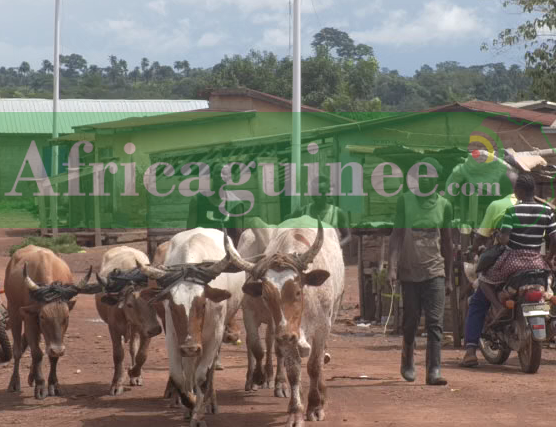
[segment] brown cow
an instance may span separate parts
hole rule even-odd
[[[141,386],[143,381],[141,374],[142,367],[146,361],[151,338],[161,333],[162,329],[157,320],[155,310],[147,301],[156,295],[156,291],[149,289],[141,289],[140,285],[130,283],[125,286],[116,297],[107,298],[105,293],[97,294],[95,299],[97,310],[100,316],[108,325],[113,348],[114,374],[110,390],[110,395],[118,395],[123,393],[123,371],[124,351],[122,340],[129,343],[132,367],[128,372],[131,386]],[[137,261],[148,263],[148,258],[144,253],[133,248],[123,246],[111,249],[104,254],[102,261],[100,273],[97,277],[100,283],[105,287],[110,284],[109,274],[115,270],[130,270],[136,267]]]
[[[7,391],[14,392],[20,391],[20,381],[19,368],[21,356],[28,342],[32,356],[32,363],[28,381],[30,386],[35,385],[35,398],[43,399],[48,395],[52,396],[61,394],[56,371],[58,360],[65,353],[64,337],[69,321],[69,313],[75,305],[75,301],[69,300],[75,293],[67,297],[52,298],[47,301],[36,301],[31,298],[32,293],[45,287],[36,284],[46,284],[67,285],[73,282],[72,274],[67,264],[50,250],[32,245],[29,245],[15,252],[7,266],[5,276],[5,287],[14,345],[14,370]],[[40,347],[40,334],[44,336],[46,351],[50,361],[50,370],[47,388],[42,371],[42,363],[43,353]],[[77,287],[85,285],[90,277],[90,272]],[[22,325],[25,321],[25,335],[22,337]],[[70,288],[64,286],[61,290]],[[55,293],[55,287],[51,287]]]

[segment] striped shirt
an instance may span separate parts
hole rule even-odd
[[[501,227],[502,231],[511,231],[508,246],[512,249],[519,249],[540,252],[544,236],[556,232],[556,217],[553,210],[544,204],[534,203],[521,203],[507,209]]]

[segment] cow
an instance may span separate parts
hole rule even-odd
[[[220,230],[198,228],[182,232],[173,237],[165,261],[165,268],[140,265],[141,269],[145,274],[163,284],[164,289],[154,301],[164,301],[166,322],[166,344],[170,365],[170,375],[175,387],[179,392],[183,403],[191,412],[190,427],[206,426],[205,412],[216,414],[218,409],[214,384],[215,361],[223,339],[225,324],[239,309],[243,297],[242,286],[245,280],[245,273],[239,272],[225,274],[229,265],[224,249],[224,238],[230,244],[230,240]]]
[[[264,305],[260,304],[260,298],[245,294],[242,307],[244,324],[246,332],[246,339],[248,363],[245,386],[245,391],[256,391],[259,387],[266,388],[274,388],[274,396],[279,397],[289,397],[289,393],[282,356],[276,346],[277,368],[275,380],[273,378],[273,359],[272,354],[274,350],[274,326],[269,312]],[[260,222],[254,228],[245,230],[242,234],[238,246],[238,251],[242,258],[248,258],[263,254],[271,239],[274,229]],[[266,357],[263,371],[262,362],[264,354],[259,334],[259,329],[262,324],[267,324],[265,340],[266,346]]]
[[[73,277],[68,264],[50,250],[32,245],[29,245],[16,251],[8,263],[5,274],[5,291],[11,323],[13,340],[14,368],[8,388],[8,392],[20,392],[20,377],[19,373],[20,359],[28,343],[32,357],[32,361],[28,381],[29,387],[35,385],[34,398],[42,400],[48,395],[53,396],[62,395],[57,376],[57,366],[59,358],[65,354],[64,336],[69,324],[69,313],[74,308],[76,301],[72,299],[88,281],[91,275],[92,268],[78,286],[73,286]],[[40,347],[41,333],[45,341],[45,349],[50,361],[50,370],[47,386],[42,371],[43,352]],[[25,322],[24,336],[22,336],[22,326]]]
[[[122,337],[125,343],[129,343],[129,350],[131,358],[131,367],[128,372],[131,387],[143,385],[141,370],[146,361],[151,338],[160,334],[162,329],[157,320],[155,308],[147,303],[157,294],[153,289],[146,289],[147,283],[128,282],[116,295],[108,295],[104,292],[100,293],[95,296],[96,307],[100,317],[108,325],[113,351],[114,373],[109,393],[113,396],[122,394],[124,377],[123,366],[125,355]],[[110,274],[116,271],[132,270],[136,268],[137,262],[148,263],[148,257],[142,251],[126,246],[120,246],[108,250],[103,256],[100,271],[96,278],[105,289],[110,287],[116,279]]]
[[[304,425],[304,408],[301,390],[301,357],[305,351],[309,350],[307,369],[310,380],[310,386],[306,415],[307,421],[322,421],[325,417],[326,389],[322,369],[327,338],[340,305],[344,286],[344,262],[337,234],[333,228],[324,229],[319,219],[317,233],[314,228],[315,222],[312,218],[306,216],[285,221],[276,228],[264,253],[265,257],[256,263],[243,259],[230,244],[225,245],[232,263],[238,268],[248,273],[248,280],[243,287],[244,293],[259,299],[259,303],[269,311],[274,326],[275,344],[283,358],[291,391],[287,427],[300,427]]]

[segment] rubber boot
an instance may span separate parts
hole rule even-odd
[[[414,354],[414,342],[410,344],[403,340],[401,360],[401,367],[400,371],[402,376],[406,381],[411,382],[415,382]]]
[[[447,384],[447,380],[441,377],[441,371],[440,367],[441,363],[441,341],[432,340],[429,335],[427,342],[426,359],[426,385],[432,385],[441,386]]]

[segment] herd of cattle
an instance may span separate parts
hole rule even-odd
[[[142,385],[141,370],[147,358],[150,339],[164,331],[169,363],[169,377],[165,397],[172,397],[185,406],[192,427],[206,426],[205,413],[216,413],[218,409],[214,382],[215,366],[222,342],[227,340],[227,326],[241,307],[247,336],[248,364],[245,387],[246,391],[274,387],[275,397],[290,397],[287,427],[303,427],[304,420],[319,421],[325,418],[326,387],[321,367],[331,358],[325,351],[327,338],[340,306],[344,288],[344,263],[336,231],[308,217],[285,221],[276,228],[248,229],[242,234],[237,249],[222,231],[201,228],[181,232],[159,247],[152,264],[143,252],[124,246],[111,249],[104,254],[96,283],[88,284],[92,271],[78,284],[74,284],[69,266],[50,250],[29,245],[14,254],[6,269],[5,288],[14,342],[14,369],[8,389],[12,392],[20,391],[19,364],[23,353],[28,345],[33,359],[27,383],[35,388],[35,399],[61,394],[56,371],[58,360],[65,353],[64,336],[75,301],[74,297],[80,293],[95,293],[98,314],[108,325],[113,347],[114,373],[109,394],[122,394],[125,375],[123,370],[124,342],[129,343],[132,365],[128,372],[130,385]],[[306,357],[310,386],[306,411],[301,392],[301,359]],[[50,363],[50,371],[47,384],[42,371],[41,334]],[[259,335],[260,324],[266,324],[266,359]],[[273,352],[277,360],[276,375],[273,370]]]

